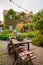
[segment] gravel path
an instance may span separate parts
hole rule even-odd
[[[2,62],[4,63],[2,65],[12,65],[14,59],[13,58],[13,57],[8,55],[8,51],[7,48],[8,42],[6,41],[0,41],[0,45],[3,45],[1,46],[3,47],[0,46],[0,52],[4,54],[4,55],[1,56],[0,54],[0,60],[1,62],[0,63],[0,65],[1,65],[1,63]],[[30,51],[34,52],[34,54],[36,57],[37,58],[33,61],[38,65],[43,65],[43,48],[42,47],[38,47],[33,45],[30,43]],[[1,61],[1,60],[2,57],[3,61]]]

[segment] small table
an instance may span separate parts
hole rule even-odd
[[[22,41],[18,41],[17,39],[11,39],[11,40],[14,45],[18,44],[16,45],[21,44],[28,44],[28,51],[29,49],[29,43],[33,42],[30,40],[26,40],[26,39]]]

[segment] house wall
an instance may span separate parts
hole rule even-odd
[[[16,25],[16,24],[14,20],[13,19],[4,23],[5,24],[5,28],[9,28],[9,25],[12,25],[14,28]],[[30,22],[32,21],[30,19],[31,15],[30,13],[26,13],[25,23]],[[5,16],[7,14],[8,10],[3,10],[3,16]],[[17,15],[21,14],[19,13],[21,12],[16,12]],[[18,20],[19,23],[22,22],[24,21]]]

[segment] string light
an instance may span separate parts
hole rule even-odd
[[[11,3],[11,0],[10,1]]]
[[[21,6],[17,4],[11,0],[9,1],[11,2],[20,8],[26,11],[26,12],[30,12],[29,11],[25,9]]]

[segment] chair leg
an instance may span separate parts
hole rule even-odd
[[[12,65],[16,65],[16,62],[14,60]]]
[[[24,63],[21,64],[23,65],[28,65],[28,63],[26,62]]]
[[[14,61],[13,64],[14,65]]]
[[[21,64],[24,65],[26,63]]]

